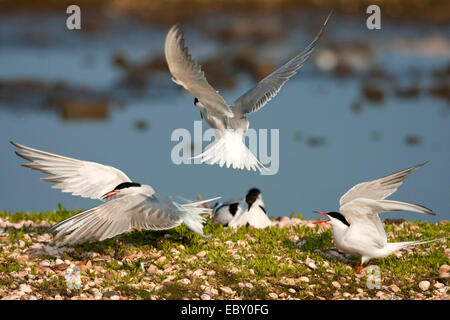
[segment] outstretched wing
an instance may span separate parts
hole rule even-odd
[[[29,168],[51,175],[40,179],[42,180],[57,183],[51,187],[86,198],[99,199],[106,193],[112,190],[122,182],[132,182],[123,172],[113,167],[92,162],[78,160],[27,147],[11,141],[11,144],[26,152],[20,152],[16,151],[17,155],[29,161],[21,165]]]
[[[387,243],[387,239],[383,224],[379,217],[379,213],[391,211],[409,211],[435,215],[435,213],[430,209],[420,205],[397,201],[389,200],[364,198],[360,197],[346,203],[340,207],[340,212],[343,214],[350,224],[351,234],[356,235],[355,242],[370,244],[370,243],[374,244],[378,247],[382,247]]]
[[[168,32],[165,43],[165,54],[167,63],[170,71],[173,77],[172,80],[179,85],[185,88],[188,92],[199,100],[201,104],[211,112],[222,116],[233,117],[233,113],[224,100],[208,82],[200,65],[195,62],[184,45],[183,33],[179,29],[178,25],[174,25]]]
[[[395,192],[398,188],[403,182],[409,174],[417,168],[422,166],[426,164],[425,162],[409,168],[384,177],[379,179],[361,183],[356,185],[344,194],[340,199],[340,207],[347,203],[353,200],[358,198],[362,198],[376,200],[381,200],[386,198]]]
[[[49,232],[57,231],[54,241],[65,235],[69,234],[62,244],[72,244],[98,240],[101,241],[129,231],[134,228],[156,230],[163,230],[172,228],[180,225],[183,221],[180,216],[180,212],[171,201],[155,192],[151,196],[142,193],[130,194],[109,201],[94,208],[87,210],[61,222],[52,227]]]
[[[262,80],[253,88],[248,91],[236,100],[230,109],[235,113],[244,115],[255,112],[262,108],[269,101],[276,96],[282,87],[292,76],[296,74],[297,70],[301,68],[305,62],[311,55],[332,13],[330,13],[317,35],[309,45],[298,55],[279,68]]]

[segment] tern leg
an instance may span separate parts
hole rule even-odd
[[[359,273],[359,272],[361,269],[363,265],[362,261],[359,265],[358,269],[356,270],[355,274]]]

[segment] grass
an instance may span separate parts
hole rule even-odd
[[[95,281],[99,282],[98,287],[100,291],[117,291],[122,296],[132,299],[167,299],[198,298],[205,292],[214,298],[269,299],[269,293],[274,293],[281,298],[315,299],[322,298],[329,299],[355,296],[364,291],[363,298],[374,298],[380,291],[391,296],[390,286],[394,284],[401,289],[395,296],[405,299],[421,297],[429,298],[436,294],[435,288],[424,293],[417,287],[420,281],[427,280],[434,284],[438,282],[448,285],[448,279],[439,279],[439,267],[449,263],[448,248],[449,223],[409,222],[393,225],[386,225],[386,231],[394,241],[441,238],[442,240],[409,249],[400,257],[394,255],[370,261],[369,265],[380,267],[382,285],[379,289],[371,290],[366,287],[367,274],[354,275],[354,271],[360,260],[357,256],[345,262],[325,257],[324,252],[334,248],[331,229],[317,226],[311,228],[305,224],[286,228],[271,227],[263,230],[244,228],[234,230],[215,225],[209,221],[205,227],[205,233],[213,235],[210,239],[205,239],[192,232],[184,225],[165,231],[134,231],[103,241],[74,246],[73,250],[62,253],[60,257],[76,264],[89,262],[93,265],[82,272],[83,285]],[[32,213],[20,212],[15,214],[0,212],[0,216],[13,223],[24,221],[33,221],[35,225],[28,225],[18,229],[8,226],[0,239],[2,246],[0,253],[0,294],[10,286],[18,285],[24,281],[32,285],[43,299],[58,294],[67,299],[79,293],[68,290],[64,284],[64,271],[42,272],[39,262],[48,259],[54,265],[56,257],[42,254],[24,259],[19,258],[36,242],[36,237],[44,234],[46,229],[39,224],[43,221],[52,224],[79,212],[69,212],[61,206],[55,212]],[[26,281],[15,275],[28,268],[35,278]],[[232,293],[222,290],[223,286],[230,288]],[[151,266],[157,271],[149,272]],[[316,267],[309,265],[312,260]]]

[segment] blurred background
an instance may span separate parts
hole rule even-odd
[[[244,197],[249,187],[261,188],[269,215],[274,217],[300,213],[306,218],[316,218],[313,210],[336,211],[340,196],[357,183],[377,178],[428,160],[428,164],[412,174],[392,198],[424,205],[433,209],[438,215],[432,217],[414,213],[386,213],[382,217],[439,221],[450,217],[450,1],[333,1],[253,0],[249,1],[177,0],[66,1],[60,0],[22,1],[2,0],[0,8],[0,211],[43,211],[55,209],[60,201],[67,209],[89,208],[99,202],[71,196],[50,188],[51,184],[38,180],[45,175],[22,167],[9,140],[54,153],[111,165],[121,169],[134,181],[150,184],[162,193],[190,198],[223,196],[224,200]],[[198,109],[193,104],[193,97],[172,82],[163,53],[165,35],[173,23],[180,23],[190,52],[202,65],[209,81],[230,104],[244,92],[276,68],[301,51],[313,38],[331,9],[334,13],[312,57],[267,106],[249,117],[252,128],[280,128],[280,169],[277,175],[264,176],[251,172],[206,165],[176,165],[171,162],[171,149],[178,143],[170,141],[172,130],[184,127],[193,133],[194,120],[200,120]],[[66,29],[66,6],[75,3],[81,7],[81,30]],[[381,30],[368,30],[366,9],[371,3],[381,6]]]

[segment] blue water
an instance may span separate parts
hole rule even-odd
[[[158,75],[158,82],[142,97],[125,100],[125,108],[114,107],[109,118],[103,121],[64,121],[57,113],[16,109],[0,101],[0,198],[0,209],[8,211],[38,211],[55,209],[60,201],[68,209],[87,208],[96,205],[98,201],[74,197],[51,188],[51,184],[38,180],[45,175],[19,166],[23,161],[14,154],[14,147],[7,142],[13,140],[28,146],[71,157],[112,165],[124,171],[132,180],[149,184],[164,194],[194,199],[200,193],[204,198],[221,196],[225,199],[243,197],[249,188],[257,187],[262,190],[267,212],[272,216],[289,215],[292,211],[308,218],[316,218],[312,210],[337,211],[339,198],[355,184],[377,178],[428,160],[428,164],[414,172],[391,198],[424,205],[436,211],[436,217],[412,213],[385,213],[382,217],[437,221],[450,218],[450,127],[449,106],[446,101],[423,94],[417,99],[399,99],[389,92],[382,106],[365,102],[361,113],[355,114],[350,107],[360,96],[361,79],[357,77],[344,80],[316,71],[312,58],[303,69],[286,84],[276,98],[249,118],[252,128],[278,128],[280,132],[280,169],[276,175],[266,176],[251,172],[206,165],[173,165],[169,155],[176,142],[170,142],[172,130],[183,127],[193,132],[194,120],[199,120],[199,112],[193,105],[193,98],[171,83],[169,75]],[[110,30],[99,38],[62,31],[62,35],[48,26],[43,28],[50,39],[48,46],[36,46],[17,41],[21,32],[5,25],[20,24],[24,18],[12,17],[0,23],[0,79],[32,77],[51,81],[66,80],[71,84],[87,86],[99,90],[111,90],[117,86],[122,73],[111,65],[111,55],[121,49],[136,60],[149,55],[162,53],[166,28],[146,28],[127,24],[127,32],[119,28]],[[432,69],[447,67],[449,56],[426,57],[418,55],[408,55],[388,49],[378,51],[375,61],[397,77],[398,82],[409,84],[411,80],[406,70],[412,66],[429,73]],[[212,55],[221,51],[221,45],[188,27],[186,33],[193,56]],[[220,93],[230,103],[253,84],[249,77],[240,75],[237,87]],[[286,47],[273,50],[279,63],[285,61],[281,53],[295,52],[295,44],[287,38],[276,42]],[[337,21],[324,42],[339,38],[352,24],[347,22],[342,28]],[[380,41],[386,43],[397,28],[400,33],[417,34],[404,26],[396,27],[394,23]],[[404,140],[408,134],[420,135],[422,143],[409,147]],[[311,147],[306,143],[309,137],[323,137],[326,142],[323,146]],[[134,123],[141,119],[148,121],[151,129],[145,131],[135,130]],[[449,28],[437,28],[422,33],[450,35]],[[367,31],[363,30],[352,37],[367,40]],[[83,59],[87,56],[93,57],[94,65],[87,67]],[[293,138],[299,130],[303,134],[300,142]],[[379,140],[372,139],[373,131],[379,132]],[[302,45],[308,40],[309,33],[302,36]],[[428,84],[430,80],[425,76],[421,83]],[[61,22],[57,16],[53,23]]]

